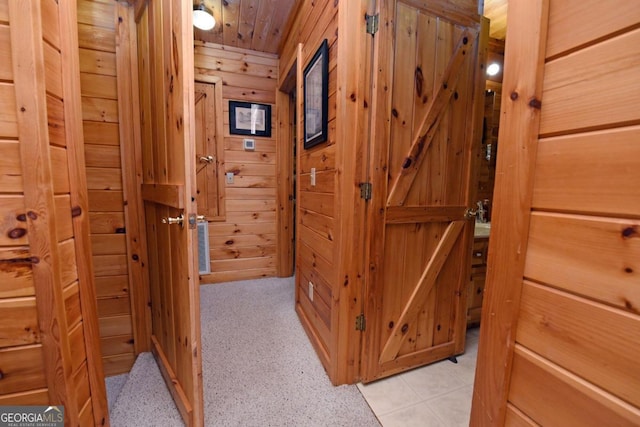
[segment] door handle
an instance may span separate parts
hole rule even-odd
[[[184,226],[184,216],[182,213],[180,216],[176,217],[168,217],[162,218],[162,223],[170,225],[175,224],[179,224],[180,226]]]
[[[215,158],[213,156],[209,155],[207,156],[203,156],[199,157],[199,162],[202,163],[210,164],[214,162]]]
[[[477,210],[475,210],[471,208],[467,208],[464,213],[464,218],[466,219],[470,219],[476,217],[478,213]]]

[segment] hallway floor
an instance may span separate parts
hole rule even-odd
[[[469,426],[469,420],[476,362],[479,328],[467,330],[466,353],[457,358],[457,365],[447,360],[436,363],[366,385],[358,383],[358,387],[383,427],[409,427],[413,426],[428,427],[446,427]]]

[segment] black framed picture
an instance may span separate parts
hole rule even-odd
[[[271,137],[271,105],[253,103],[236,101],[229,101],[229,118],[230,134],[246,135]]]
[[[309,63],[304,70],[304,148],[307,149],[328,140],[328,73],[329,51],[327,38],[325,39]]]

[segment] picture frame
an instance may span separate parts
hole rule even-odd
[[[328,74],[329,50],[327,38],[322,43],[304,70],[303,85],[303,91],[304,95],[303,99],[304,129],[304,148],[308,149],[328,140]]]
[[[262,104],[238,101],[229,101],[229,134],[271,137],[271,106],[267,104]]]

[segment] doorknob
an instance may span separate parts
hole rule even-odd
[[[178,224],[181,226],[185,225],[184,224],[184,216],[182,213],[180,216],[176,217],[170,217],[162,218],[162,223],[171,225],[174,224]]]
[[[205,163],[210,164],[214,162],[214,157],[210,155],[206,156],[202,156],[198,158],[201,163]]]
[[[464,213],[465,220],[466,219],[470,219],[474,217],[478,214],[478,211],[471,208],[467,208]]]

